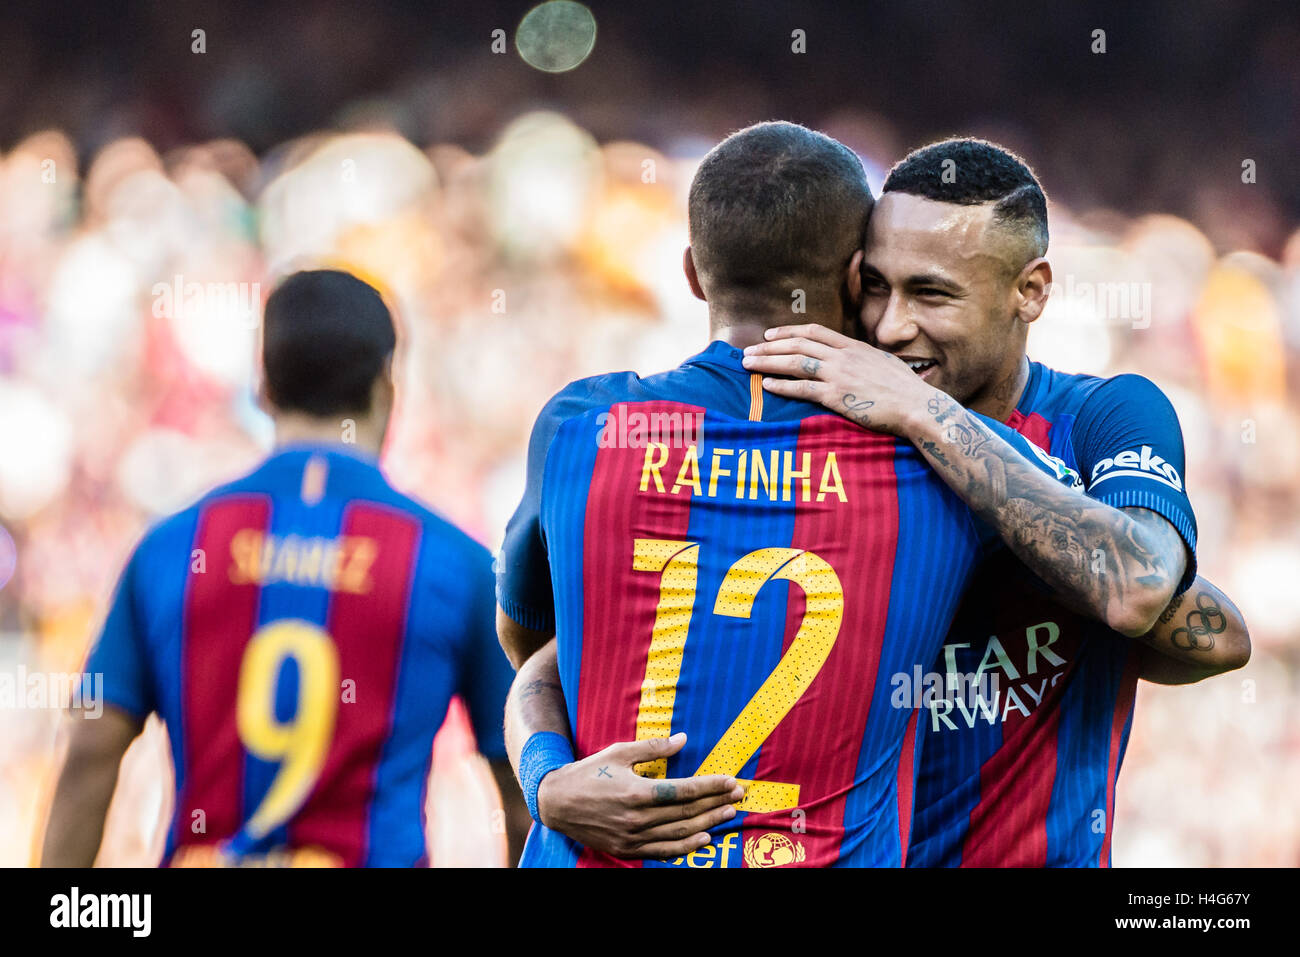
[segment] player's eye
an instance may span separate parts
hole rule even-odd
[[[923,298],[936,299],[945,299],[952,298],[950,292],[932,287],[924,287],[916,291],[916,295]]]
[[[871,295],[887,295],[889,290],[886,283],[878,279],[868,278],[864,278],[863,283],[863,288],[864,294]]]

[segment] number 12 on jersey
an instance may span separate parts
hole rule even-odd
[[[749,620],[755,598],[769,580],[787,580],[800,586],[805,593],[805,612],[793,641],[779,662],[694,773],[736,776],[806,691],[826,661],[839,633],[843,616],[843,592],[838,576],[828,563],[814,553],[794,548],[773,547],[754,550],[736,561],[725,575],[714,604],[713,614]],[[699,543],[654,539],[635,539],[632,569],[660,574],[660,592],[639,705],[636,732],[637,740],[669,736],[680,671],[696,598]],[[747,791],[737,810],[762,813],[798,807],[800,785],[767,781],[737,780]],[[666,758],[636,765],[637,772],[648,777],[666,777]]]

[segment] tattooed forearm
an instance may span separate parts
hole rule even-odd
[[[1173,598],[1167,607],[1161,614],[1158,620],[1158,625],[1166,625],[1174,618],[1178,610],[1182,605],[1187,593],[1184,593]]]
[[[1187,614],[1183,625],[1175,628],[1169,633],[1169,640],[1175,647],[1191,651],[1209,652],[1215,648],[1215,636],[1223,633],[1227,628],[1228,622],[1225,614],[1212,594],[1202,591],[1197,594],[1194,603],[1194,608]],[[1162,617],[1162,624],[1167,624]]]
[[[1057,483],[996,436],[975,416],[949,397],[934,397],[928,403],[929,420],[914,437],[921,451],[974,512],[996,529],[1020,559],[1072,604],[1126,634],[1140,636],[1152,625],[1157,607],[1163,609],[1183,572],[1186,554],[1180,536],[1164,518],[1143,509],[1125,513]]]
[[[923,441],[919,446],[922,452],[926,453],[931,459],[945,466],[949,465],[948,461],[939,447],[936,443],[929,441]]]
[[[542,678],[536,678],[526,682],[518,688],[516,693],[521,701],[541,695],[551,691],[557,692],[562,695],[564,690],[559,682]]]
[[[1250,637],[1242,614],[1225,595],[1205,579],[1198,577],[1186,592],[1170,602],[1151,631],[1142,637],[1142,641],[1159,654],[1146,659],[1142,674],[1145,679],[1170,684],[1187,683],[1244,666],[1250,658]]]
[[[515,677],[506,700],[504,720],[507,750],[512,766],[518,771],[520,757],[524,743],[535,733],[548,731],[570,736],[567,708],[559,675],[556,642],[552,639],[523,663]]]
[[[963,423],[959,421],[949,425],[946,434],[949,441],[958,447],[962,454],[968,458],[973,457],[979,453],[991,435],[977,420],[971,418],[968,422]]]
[[[875,403],[868,399],[860,399],[854,394],[845,394],[842,399],[845,415],[851,420],[864,427],[870,427],[870,418],[866,410],[871,408]]]
[[[959,411],[965,411],[958,403],[950,399],[931,398],[927,404],[927,409],[934,418],[937,424],[942,424],[952,417]]]

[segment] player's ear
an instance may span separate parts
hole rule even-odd
[[[861,303],[862,284],[861,271],[861,266],[864,259],[864,251],[860,249],[854,253],[847,268],[846,281],[849,301],[856,307]]]
[[[383,364],[381,372],[376,378],[372,391],[372,401],[377,400],[383,405],[371,407],[378,407],[387,410],[391,410],[395,399],[394,356],[391,352]]]
[[[1017,279],[1017,292],[1019,303],[1017,310],[1018,317],[1024,322],[1030,323],[1038,319],[1045,307],[1051,291],[1053,277],[1051,265],[1045,258],[1039,257],[1029,262],[1021,271]]]
[[[259,409],[268,415],[274,415],[276,411],[268,390],[265,374],[263,373],[258,376],[255,394],[256,404]]]
[[[700,300],[707,301],[706,297],[699,280],[693,258],[692,248],[688,245],[684,251],[683,258],[683,268],[692,293]]]

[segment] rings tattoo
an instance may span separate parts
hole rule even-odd
[[[1170,635],[1171,642],[1177,647],[1188,650],[1211,650],[1215,643],[1214,635],[1224,632],[1227,626],[1226,617],[1212,596],[1202,592],[1196,596],[1196,608],[1188,613],[1185,625],[1175,629]]]

